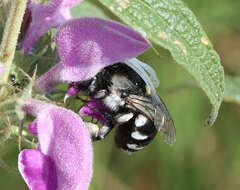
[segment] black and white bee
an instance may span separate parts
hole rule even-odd
[[[173,145],[175,141],[175,136],[176,132],[173,121],[164,103],[157,94],[155,89],[159,84],[159,82],[155,72],[150,66],[136,59],[132,59],[122,63],[116,63],[105,67],[91,79],[76,83],[75,88],[84,91],[93,99],[99,100],[109,111],[98,110],[107,121],[101,128],[96,127],[96,125],[88,123],[88,127],[93,140],[101,140],[116,126],[118,126],[115,137],[115,142],[118,147],[126,151],[131,152],[137,151],[142,149],[151,142],[158,132],[163,136],[166,143],[170,145]]]

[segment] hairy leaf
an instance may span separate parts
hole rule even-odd
[[[169,50],[174,59],[187,70],[199,83],[201,87],[209,98],[211,103],[213,106],[212,111],[206,123],[207,126],[211,126],[214,122],[217,116],[220,105],[222,101],[224,89],[224,72],[220,62],[219,56],[213,48],[212,45],[204,31],[192,12],[179,0],[103,0],[98,0],[111,10],[115,14],[120,17],[123,21],[141,33],[144,37]]]

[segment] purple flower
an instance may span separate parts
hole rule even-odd
[[[30,0],[28,0],[28,6],[26,11],[27,13],[24,18],[27,20],[30,14],[29,12],[31,12],[31,23],[28,29],[24,39],[21,44],[21,48],[23,48],[25,53],[28,53],[31,49],[34,44],[38,39],[40,37],[45,33],[51,28],[54,28],[58,26],[68,20],[72,18],[70,10],[71,6],[72,7],[81,1],[82,0],[50,0],[47,4],[43,5],[38,4],[33,2]]]
[[[56,45],[60,58],[60,62],[48,72],[43,75],[36,81],[35,86],[38,91],[45,93],[51,90],[58,82],[74,82],[84,80],[94,76],[99,70],[108,65],[121,61],[125,61],[137,56],[146,50],[149,46],[146,40],[141,35],[129,28],[119,23],[97,18],[80,18],[68,21],[59,27],[55,37]]]
[[[19,38],[22,39],[25,35],[28,29],[30,24],[31,24],[32,20],[31,12],[30,8],[31,0],[28,0],[27,3],[27,7],[25,11],[25,12],[21,26],[21,28]]]
[[[0,76],[3,72],[4,70],[4,65],[0,62]]]
[[[24,111],[36,117],[35,121],[29,126],[32,133],[37,134],[39,142],[39,146],[37,150],[31,149],[26,149],[20,152],[18,162],[19,170],[30,189],[35,190],[55,190],[59,189],[74,190],[86,190],[88,188],[92,174],[92,146],[89,133],[84,123],[78,115],[72,111],[36,100],[31,99],[26,101],[23,107]]]
[[[80,116],[88,116],[92,117],[97,120],[103,125],[106,123],[106,120],[98,110],[107,111],[105,112],[110,112],[99,100],[91,99],[87,104],[87,106],[83,106],[80,110],[79,112]]]

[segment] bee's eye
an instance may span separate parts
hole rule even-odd
[[[129,95],[126,91],[122,91],[121,94],[121,98],[125,98],[129,96]]]

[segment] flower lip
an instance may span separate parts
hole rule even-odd
[[[30,189],[35,190],[53,190],[57,189],[57,178],[56,167],[54,163],[50,157],[43,155],[40,151],[36,150],[32,150],[24,149],[26,150],[21,151],[18,157],[18,168],[24,179]]]
[[[95,65],[100,64],[104,66],[117,62],[126,60],[135,57],[140,54],[148,48],[149,48],[148,42],[139,34],[133,30],[123,25],[116,22],[110,21],[103,19],[92,17],[85,17],[78,19],[73,19],[67,22],[60,26],[55,36],[56,46],[58,50],[59,56],[61,60],[65,65],[72,66],[81,65],[83,68],[84,64],[89,65],[94,63]],[[91,62],[95,60],[101,63]],[[85,48],[88,51],[84,51]]]
[[[124,25],[111,21],[93,17],[84,17],[80,18],[69,20],[58,28],[55,38],[57,50],[61,61],[49,71],[40,77],[35,84],[36,89],[44,93],[49,92],[53,86],[60,82],[76,82],[89,79],[94,76],[103,68],[108,65],[118,62],[122,62],[135,57],[142,53],[149,48],[148,42],[138,33]]]
[[[32,2],[34,1],[28,0],[27,8],[26,11],[23,23],[23,30],[22,30],[24,33],[24,29],[28,28],[28,29],[24,38],[24,39],[21,44],[21,48],[25,49],[24,50],[24,53],[28,53],[32,48],[36,41],[51,28],[53,28],[57,27],[61,24],[72,18],[71,11],[70,13],[70,8],[80,2],[82,0],[50,0],[45,4],[43,5]],[[28,19],[31,14],[30,26],[25,25],[28,23]]]
[[[72,111],[36,100],[30,99],[24,103],[23,108],[26,112],[36,117],[36,118],[32,127],[32,133],[36,131],[39,141],[39,148],[36,150],[23,150],[19,156],[19,170],[27,183],[30,189],[37,190],[42,189],[40,190],[58,189],[62,189],[77,190],[75,189],[87,190],[89,185],[92,174],[92,147],[90,135],[84,123],[78,115]]]

